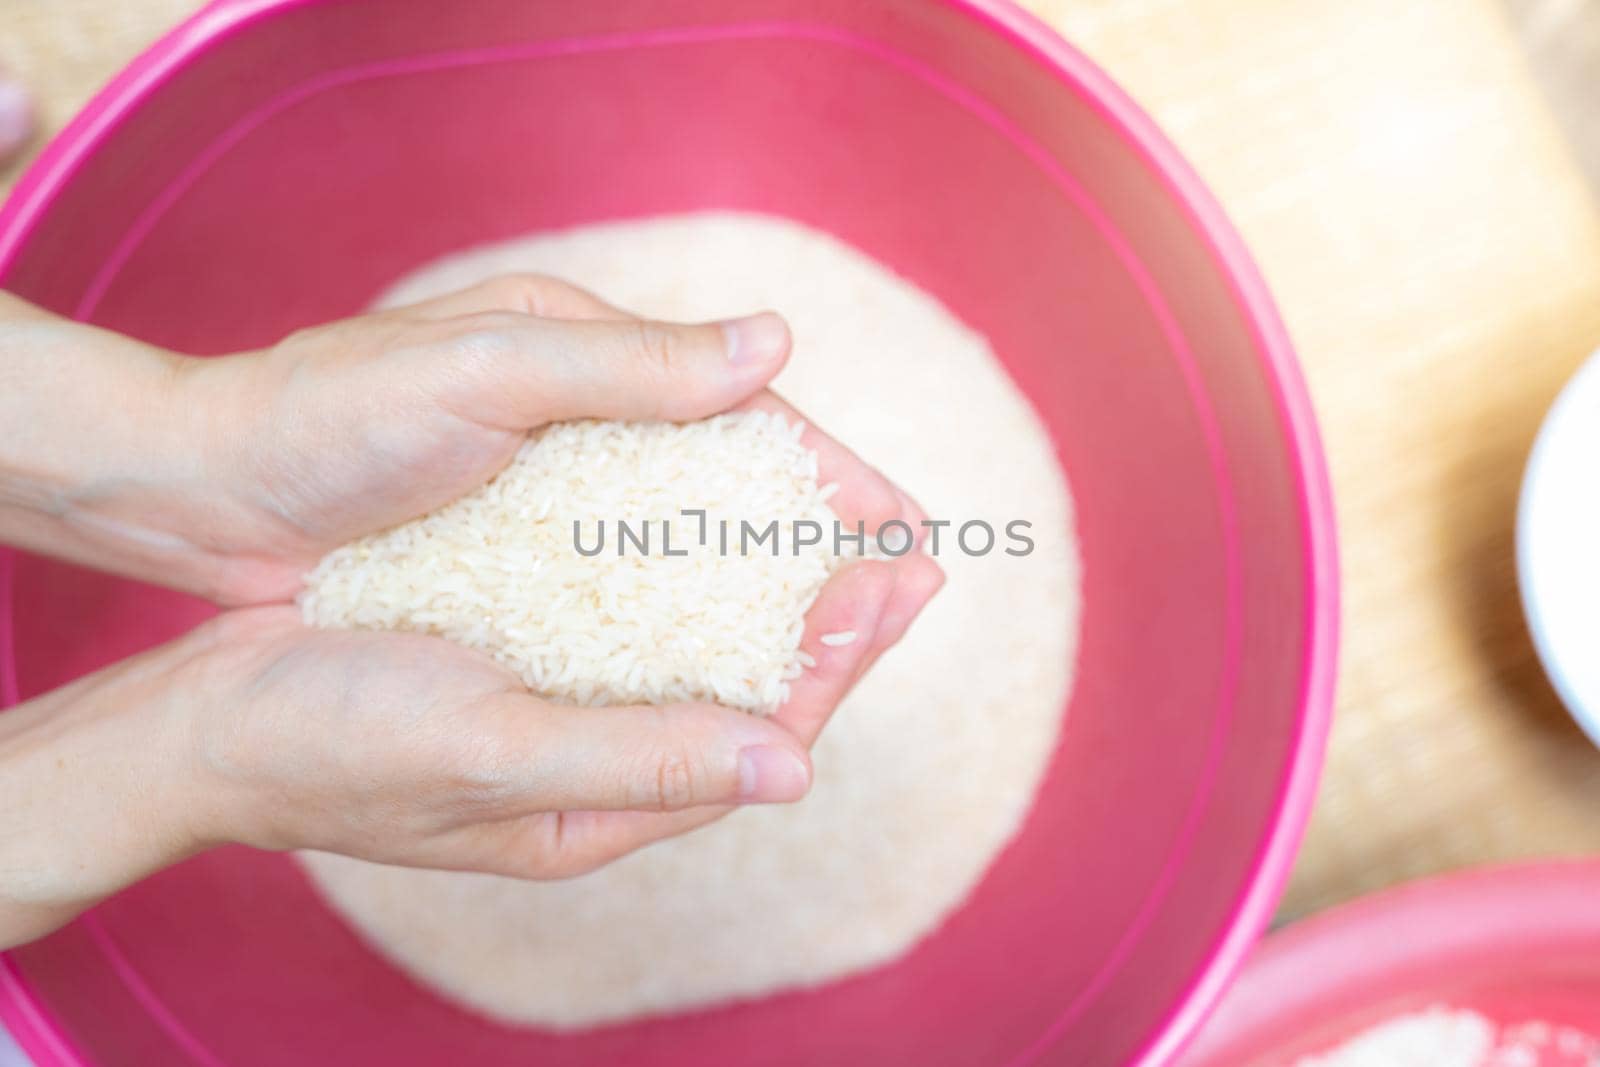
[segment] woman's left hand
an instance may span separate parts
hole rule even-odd
[[[782,319],[770,312],[723,323],[686,325],[638,320],[554,278],[504,276],[434,300],[304,330],[263,351],[206,359],[183,357],[46,315],[0,293],[0,379],[10,370],[18,389],[0,392],[0,422],[25,428],[13,445],[19,456],[0,455],[0,539],[238,606],[289,600],[322,554],[352,539],[419,516],[481,485],[509,462],[529,431],[552,421],[576,418],[695,420],[745,404],[788,410],[764,388],[788,359],[791,337]],[[826,478],[841,485],[835,501],[878,521],[897,516],[907,502],[884,477],[813,428],[805,441],[823,457]]]

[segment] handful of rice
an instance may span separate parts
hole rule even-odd
[[[683,424],[586,421],[555,424],[531,435],[510,464],[486,485],[430,514],[335,549],[312,570],[299,601],[304,620],[318,627],[425,631],[483,651],[514,670],[531,690],[555,701],[587,705],[711,701],[768,714],[787,700],[789,682],[808,665],[800,647],[804,616],[829,576],[857,549],[834,539],[836,516],[827,503],[834,486],[818,486],[817,455],[799,441],[804,426],[766,412],[748,412]],[[818,544],[796,536],[796,523],[817,523],[824,532]],[[779,537],[753,544],[744,527],[764,534],[775,520]]]

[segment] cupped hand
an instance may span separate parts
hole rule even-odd
[[[764,387],[788,357],[789,332],[775,315],[689,327],[638,321],[569,286],[540,277],[498,279],[433,301],[306,331],[262,353],[193,361],[60,321],[12,300],[0,300],[18,359],[31,359],[46,394],[81,369],[98,383],[87,406],[110,415],[97,442],[46,420],[21,445],[16,475],[0,481],[0,529],[24,544],[242,605],[181,639],[24,704],[0,719],[0,810],[8,812],[0,868],[0,946],[41,934],[105,895],[195,850],[231,840],[268,848],[319,848],[384,862],[544,878],[568,876],[710,820],[741,803],[795,800],[810,786],[808,749],[854,681],[903,634],[943,580],[936,563],[920,552],[847,566],[830,579],[808,614],[802,647],[816,663],[791,683],[791,698],[768,720],[712,705],[575,709],[540,700],[491,659],[436,638],[413,634],[310,631],[286,603],[320,555],[350,539],[419,515],[481,485],[509,460],[531,428],[575,417],[691,419],[746,405],[797,415]],[[916,504],[839,444],[808,426],[822,480],[841,486],[829,503],[847,525],[922,520]],[[112,403],[122,390],[151,397],[148,407]],[[845,630],[857,637],[843,646],[818,640]]]
[[[0,444],[0,541],[196,594],[229,607],[288,601],[321,557],[339,545],[431,511],[481,485],[508,463],[529,432],[549,422],[575,418],[694,420],[745,405],[787,409],[764,388],[789,357],[790,335],[781,318],[768,312],[724,323],[677,324],[639,320],[570,285],[539,276],[505,276],[433,300],[306,329],[263,351],[204,359],[186,357],[53,316],[0,291],[0,424],[18,429]],[[881,513],[898,505],[898,493],[883,476],[813,429],[804,441],[833,462],[826,476],[840,485],[838,499]]]
[[[529,694],[511,672],[487,657],[434,637],[414,634],[309,631],[284,607],[249,608],[224,615],[197,637],[212,644],[200,662],[199,688],[227,695],[195,724],[198,793],[209,798],[192,830],[198,839],[243,841],[262,848],[315,848],[386,863],[550,879],[579,874],[651,842],[708,822],[739,804],[798,801],[810,786],[809,747],[856,677],[899,636],[939,583],[939,572],[925,556],[853,566],[831,586],[810,612],[803,644],[817,664],[793,684],[793,696],[771,720],[711,704],[593,708],[557,705]],[[824,645],[818,635],[847,629],[858,635],[848,646]]]
[[[389,863],[547,879],[577,875],[650,843],[703,825],[741,804],[797,800],[811,785],[808,750],[855,681],[902,636],[943,580],[932,558],[916,551],[894,560],[853,563],[831,578],[808,613],[801,646],[816,663],[791,682],[790,698],[768,719],[710,704],[576,709],[530,695],[511,672],[478,652],[418,633],[309,630],[287,604],[229,610],[181,638],[11,709],[0,725],[0,948],[40,936],[106,895],[192,853],[230,841],[268,849],[316,848]],[[921,513],[905,500],[892,515],[917,525]],[[856,638],[842,646],[819,639],[846,631]],[[840,505],[847,523],[872,516]]]
[[[209,424],[203,434],[213,442],[205,481],[226,524],[203,530],[196,545],[215,598],[235,605],[288,599],[320,556],[340,544],[430,511],[482,484],[510,460],[528,432],[552,421],[577,418],[690,420],[729,410],[761,392],[789,356],[790,338],[784,320],[769,312],[725,323],[683,325],[638,320],[580,290],[540,276],[507,276],[437,299],[304,330],[263,352],[185,363],[180,387]],[[853,491],[893,495],[883,477],[859,462],[837,472]]]
[[[237,710],[205,727],[204,765],[230,786],[212,792],[242,799],[227,824],[251,826],[242,839],[266,847],[317,848],[382,862],[546,878],[578,874],[653,841],[698,827],[741,804],[798,800],[810,787],[809,749],[855,681],[902,636],[944,580],[935,561],[914,550],[895,559],[854,562],[833,575],[808,612],[801,647],[815,663],[790,683],[790,697],[769,720],[711,704],[608,708],[569,708],[531,696],[510,671],[484,656],[433,637],[411,634],[306,630],[288,607],[264,607],[231,611],[215,624],[221,678],[253,678]],[[898,519],[917,531],[924,516],[918,505],[809,423],[803,440],[818,453],[819,479],[842,486],[829,503],[844,524],[874,529]],[[772,393],[761,391],[741,405],[801,417]],[[820,634],[855,633],[847,645],[823,644]]]

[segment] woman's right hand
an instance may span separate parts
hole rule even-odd
[[[193,778],[206,800],[189,832],[198,841],[235,841],[270,849],[312,848],[390,864],[481,871],[533,879],[563,878],[583,873],[645,844],[700,824],[739,804],[797,802],[811,786],[809,747],[865,667],[900,637],[942,580],[934,562],[919,553],[894,562],[869,561],[848,566],[831,581],[808,615],[802,646],[817,664],[791,683],[792,698],[770,719],[708,703],[574,708],[531,695],[511,671],[481,654],[436,637],[406,633],[308,630],[291,608],[246,609],[220,617],[197,638],[212,645],[181,686],[212,695],[194,718]],[[860,636],[845,647],[822,644],[818,636],[848,630]]]
[[[834,576],[809,612],[802,646],[817,663],[791,684],[791,699],[769,720],[710,704],[574,709],[530,695],[513,674],[486,656],[435,637],[414,634],[309,630],[290,606],[258,607],[225,613],[174,642],[108,668],[0,715],[0,947],[38,937],[102,898],[192,853],[231,841],[268,849],[317,848],[381,862],[548,879],[579,874],[644,845],[702,825],[740,804],[798,800],[810,787],[809,747],[852,684],[880,653],[899,639],[943,579],[932,559],[914,552],[895,560],[854,563]],[[861,636],[843,647],[822,644],[818,635],[848,630]]]

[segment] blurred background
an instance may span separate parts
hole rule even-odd
[[[1153,114],[1214,189],[1260,261],[1299,348],[1329,448],[1340,514],[1345,606],[1339,711],[1317,811],[1279,917],[1284,921],[1414,875],[1497,859],[1600,851],[1600,757],[1568,720],[1542,675],[1523,625],[1516,592],[1512,528],[1520,471],[1541,416],[1565,379],[1600,342],[1600,27],[1600,0],[1032,0],[1027,4],[1103,65]],[[189,0],[0,0],[0,65],[34,91],[43,144],[116,68],[198,5]],[[2,194],[21,173],[17,163],[0,172]]]

